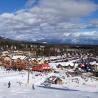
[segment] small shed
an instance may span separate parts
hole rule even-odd
[[[60,84],[58,85],[62,84],[61,85],[63,84],[63,80],[59,77],[55,76],[50,76],[52,77],[47,78],[46,82],[53,84]]]

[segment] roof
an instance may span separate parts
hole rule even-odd
[[[59,65],[59,64],[63,66],[70,66],[68,65],[73,66],[74,66],[74,63],[72,62],[59,62],[57,63],[49,63],[50,66],[54,68],[57,68],[55,67]]]
[[[18,59],[18,58],[22,60],[26,58],[26,56],[24,56],[16,55],[12,57],[13,60]]]
[[[49,65],[50,64],[39,64],[39,65],[32,68],[32,70],[37,71],[42,71],[51,69]]]

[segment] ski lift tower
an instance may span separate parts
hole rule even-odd
[[[26,59],[29,63],[29,65],[27,65],[28,74],[27,78],[27,82],[29,85],[30,75],[30,66],[31,56],[29,51],[29,54]]]

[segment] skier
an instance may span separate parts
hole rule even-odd
[[[33,91],[35,88],[33,83],[32,86]]]
[[[9,80],[8,84],[8,88],[10,88],[11,84]]]

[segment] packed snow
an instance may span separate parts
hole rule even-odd
[[[69,77],[67,78],[67,76],[62,73],[61,74],[49,73],[32,72],[30,74],[30,78],[29,76],[30,80],[29,83],[27,82],[28,78],[28,72],[26,71],[14,71],[10,70],[12,71],[7,71],[3,68],[0,68],[0,98],[47,98],[45,97],[50,98],[98,98],[98,92],[92,92],[96,86],[98,87],[96,80],[90,78],[86,79],[85,80],[85,81],[80,77],[79,76],[75,77]],[[49,88],[39,87],[39,85],[45,81],[48,77],[53,76],[55,76],[53,75],[60,77],[65,76],[62,79],[64,79],[64,81],[64,85],[62,86],[65,86],[76,89],[76,87],[79,91],[70,90],[64,89],[66,90],[57,89],[53,89]],[[10,80],[11,84],[10,88],[8,88],[8,83]],[[85,87],[86,84],[85,83],[89,84],[88,87]],[[35,89],[32,89],[32,86],[33,84]],[[79,79],[79,83],[75,83],[78,82],[77,79],[78,81]],[[88,89],[89,89],[89,91],[85,90]],[[93,84],[95,84],[96,85],[91,85]],[[54,85],[53,85],[54,87],[56,86]],[[59,84],[58,87],[60,87]],[[95,91],[97,91],[96,88]],[[84,82],[84,87],[83,85]],[[65,80],[64,78],[66,78]],[[88,82],[85,82],[86,81]],[[91,89],[90,87],[91,86]]]

